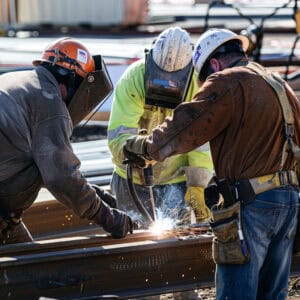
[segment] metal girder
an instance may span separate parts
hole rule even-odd
[[[0,250],[0,299],[38,299],[42,297],[49,297],[57,299],[101,299],[121,299],[195,289],[213,285],[215,267],[211,257],[211,235],[203,233],[207,228],[183,227],[171,231],[167,231],[162,235],[158,236],[148,231],[139,231],[120,240],[116,240],[102,235],[81,236],[54,240],[42,240],[37,242],[2,246]],[[294,256],[292,268],[292,275],[300,275],[300,256]]]
[[[99,298],[110,295],[116,298],[124,298],[158,294],[172,291],[187,290],[212,285],[214,276],[214,265],[211,259],[211,250],[210,236],[198,235],[191,237],[165,237],[160,238],[144,232],[131,235],[121,240],[113,240],[106,237],[94,237],[94,242],[86,243],[87,238],[80,239],[75,242],[63,240],[55,242],[55,247],[47,246],[41,252],[42,244],[27,243],[19,245],[19,249],[14,253],[10,253],[15,245],[3,246],[0,252],[0,299],[38,299],[42,297],[54,297],[60,299],[84,299]]]
[[[62,204],[58,201],[53,199],[45,201],[37,202],[27,210],[25,211],[23,216],[23,220],[26,225],[35,239],[48,238],[53,238],[61,236],[70,236],[74,234],[78,235],[78,232],[83,231],[89,231],[93,229],[100,233],[104,232],[100,227],[96,225],[91,221],[86,219],[82,219],[76,215],[73,211]]]

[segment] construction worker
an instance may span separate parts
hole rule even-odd
[[[33,62],[36,67],[32,70],[7,73],[1,76],[0,85],[0,100],[1,104],[0,125],[0,141],[1,145],[0,166],[0,243],[5,244],[32,241],[32,237],[22,221],[22,212],[33,204],[41,187],[45,187],[62,203],[73,210],[80,217],[89,219],[101,226],[114,237],[119,238],[123,237],[132,230],[132,221],[124,212],[109,207],[106,203],[114,200],[110,194],[101,190],[93,188],[82,175],[79,169],[80,162],[74,153],[69,140],[74,126],[112,90],[104,84],[109,80],[104,63],[99,56],[92,57],[86,47],[80,42],[72,38],[62,38],[55,41],[46,47],[41,57]]]
[[[122,149],[128,137],[133,137],[146,132],[150,133],[153,128],[162,123],[166,116],[172,116],[175,107],[182,102],[190,102],[198,88],[197,80],[192,67],[192,56],[193,46],[191,38],[188,32],[178,27],[172,27],[163,31],[157,38],[151,48],[146,54],[146,58],[138,61],[129,66],[116,85],[108,129],[108,144],[112,154],[112,159],[115,166],[111,183],[111,189],[118,201],[118,207],[127,212],[130,216],[142,222],[146,219],[137,209],[134,202],[131,198],[127,185],[126,167],[123,163],[124,158]],[[193,208],[198,222],[205,221],[209,216],[209,211],[204,202],[203,190],[211,176],[212,164],[208,144],[186,154],[176,155],[154,165],[153,170],[155,184],[153,190],[156,210],[157,214],[174,219],[180,224],[185,223],[190,223],[191,207]],[[148,211],[151,212],[151,206],[148,188],[144,186],[142,169],[134,169],[132,177],[137,194]]]
[[[261,65],[249,61],[245,55],[248,45],[248,39],[225,29],[210,29],[201,35],[195,47],[193,58],[194,67],[198,74],[199,82],[203,85],[191,103],[180,104],[175,110],[172,118],[166,118],[162,126],[155,128],[149,136],[127,139],[124,151],[125,155],[138,162],[142,159],[162,161],[170,156],[191,151],[209,141],[216,175],[205,191],[205,199],[212,215],[210,222],[214,237],[213,242],[213,257],[217,265],[216,272],[216,299],[265,299],[286,299],[287,295],[293,244],[297,223],[298,205],[298,181],[296,172],[299,155],[300,131],[300,105],[294,93],[287,83],[282,80],[279,75],[267,72]]]

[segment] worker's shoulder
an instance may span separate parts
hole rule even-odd
[[[255,81],[255,77],[258,77],[258,75],[248,68],[243,66],[235,66],[237,67],[225,68],[224,70],[214,73],[209,76],[210,80],[214,81],[214,84],[217,84],[221,86],[223,85],[228,87],[232,87],[237,85],[246,84],[250,81],[254,79]]]

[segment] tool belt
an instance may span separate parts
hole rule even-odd
[[[211,210],[211,215],[210,226],[213,234],[212,247],[212,253],[213,259],[216,264],[243,264],[248,261],[250,256],[242,230],[241,212],[240,208],[241,204],[238,200],[237,202],[233,204],[228,207],[224,207],[220,208],[215,205]]]
[[[244,236],[243,229],[243,219],[241,205],[252,202],[257,194],[282,186],[293,185],[298,186],[298,181],[297,176],[295,171],[289,170],[287,171],[280,171],[273,174],[258,177],[250,179],[245,179],[230,183],[226,179],[218,180],[215,176],[213,181],[205,190],[205,201],[211,212],[210,226],[213,234],[212,249],[212,253],[215,263],[220,264],[243,264],[249,261],[250,255],[247,246],[247,237]]]
[[[254,193],[257,194],[270,190],[277,187],[291,185],[298,186],[298,180],[296,172],[292,170],[288,170],[286,171],[279,171],[274,174],[249,179],[250,184],[253,189]]]
[[[249,203],[254,200],[256,195],[269,190],[283,186],[291,185],[294,186],[298,186],[299,182],[296,172],[293,170],[287,170],[285,171],[279,171],[273,174],[266,175],[249,179],[243,179],[236,181],[233,183],[228,183],[228,181],[223,179],[219,180],[215,178],[213,180],[216,182],[211,182],[205,190],[205,198],[206,204],[211,210],[211,207],[219,202],[219,195],[221,194],[225,200],[225,196],[229,205],[234,203],[237,201],[241,201],[241,203],[245,204]]]

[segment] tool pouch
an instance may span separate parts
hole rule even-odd
[[[210,209],[214,206],[218,204],[220,195],[219,192],[218,188],[216,184],[209,184],[204,190],[204,197],[206,206]]]
[[[204,195],[206,206],[210,209],[219,203],[220,195],[222,195],[224,202],[222,206],[227,207],[235,203],[237,200],[234,194],[235,194],[234,187],[230,185],[228,181],[224,179],[220,180],[219,180],[215,177],[214,176],[204,191]]]
[[[210,226],[212,230],[213,234],[212,249],[212,253],[213,259],[216,264],[242,264],[246,263],[249,259],[249,252],[248,252],[245,239],[244,239],[241,227],[240,212],[240,203],[239,201],[225,208],[219,209],[215,205],[211,210],[212,218],[210,222]]]

